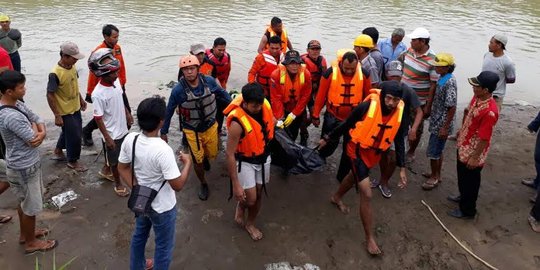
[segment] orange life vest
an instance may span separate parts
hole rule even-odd
[[[317,60],[315,61],[310,58],[307,53],[302,55],[301,56],[301,57],[305,64],[307,69],[310,71],[312,82],[317,83],[319,83],[320,77],[321,79],[322,74],[326,68],[325,66],[326,64],[323,65],[324,59],[322,56],[319,56]]]
[[[262,54],[264,58],[265,62],[265,65],[263,69],[257,73],[257,77],[256,78],[257,82],[267,89],[270,87],[270,78],[273,71],[277,68],[281,61],[283,61],[284,56],[281,52],[279,62],[276,62],[276,59],[270,54],[268,50],[265,50]],[[269,93],[264,93],[268,95],[269,97]]]
[[[279,35],[276,32],[275,33],[269,25],[267,28],[268,36],[268,38],[278,35],[280,37],[281,41],[281,46],[283,54],[284,53],[287,51],[288,45],[288,37],[286,29],[283,26],[282,30],[281,35]],[[267,43],[265,48],[267,49],[269,48],[269,44]]]
[[[262,163],[264,163],[268,154],[266,150],[268,142],[273,139],[274,133],[273,115],[270,103],[265,98],[262,108],[262,113],[264,125],[262,125],[243,110],[241,105],[243,101],[242,95],[240,94],[233,100],[223,112],[227,117],[227,126],[229,129],[231,122],[235,119],[239,122],[243,129],[244,135],[240,140],[237,149],[237,158],[240,158],[249,163],[251,159],[259,158]]]
[[[280,64],[279,66],[280,74],[280,84],[285,91],[283,98],[283,103],[287,103],[289,102],[296,103],[299,99],[298,93],[305,83],[305,72],[306,68],[304,64],[301,65],[295,78],[294,82],[292,81],[286,68],[284,65]]]
[[[230,61],[230,57],[229,53],[225,52],[221,59],[214,55],[213,51],[211,49],[207,49],[206,51],[206,55],[208,58],[208,62],[209,62],[213,65],[215,69],[215,73],[216,77],[220,82],[227,81],[229,73],[231,69]]]
[[[403,114],[404,106],[404,102],[401,100],[386,123],[382,123],[382,113],[380,101],[380,89],[372,89],[371,94],[366,97],[365,101],[370,101],[369,108],[363,120],[356,123],[355,127],[349,131],[351,137],[351,141],[364,149],[375,149],[381,151],[386,151],[391,145],[399,129]],[[379,137],[380,130],[384,128],[382,137]]]
[[[355,73],[353,77],[349,83],[345,83],[341,69],[336,61],[332,65],[332,77],[328,93],[328,103],[332,106],[338,108],[344,106],[354,107],[361,103],[363,99],[363,75],[362,70],[360,64],[358,64]],[[345,101],[348,96],[348,102]]]
[[[213,74],[214,70],[214,66],[205,59],[201,65],[200,64],[199,72],[205,75],[214,77]]]

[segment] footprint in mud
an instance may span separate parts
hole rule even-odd
[[[223,215],[223,210],[219,209],[208,209],[204,215],[202,216],[201,220],[204,224],[208,224],[209,221],[211,217],[220,219]]]
[[[498,225],[493,228],[493,229],[485,231],[486,236],[493,240],[497,240],[502,237],[510,235],[510,231],[507,229],[499,225]]]

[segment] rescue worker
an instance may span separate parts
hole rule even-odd
[[[355,185],[360,193],[360,212],[366,239],[367,251],[372,255],[380,255],[381,251],[376,242],[372,228],[373,220],[370,201],[372,195],[369,178],[369,170],[379,162],[382,153],[390,147],[400,127],[404,105],[402,98],[402,89],[400,83],[393,81],[388,81],[381,90],[373,89],[365,101],[356,107],[343,123],[329,133],[324,135],[320,142],[320,146],[324,147],[328,141],[338,138],[347,131],[352,139],[347,144],[346,149],[352,165],[352,169],[342,182],[338,190],[331,198],[331,202],[337,206],[342,212],[347,213],[349,208],[341,201],[344,194]]]
[[[268,49],[258,54],[254,60],[253,64],[248,73],[248,83],[256,82],[260,83],[263,87],[266,99],[270,99],[270,76],[277,67],[280,62],[283,61],[284,55],[281,51],[281,39],[277,36],[272,36],[268,41],[269,45]]]
[[[315,40],[311,40],[307,46],[307,53],[300,55],[306,67],[310,72],[312,76],[312,93],[307,106],[309,111],[301,125],[300,130],[300,144],[307,147],[307,142],[309,135],[307,128],[311,123],[311,119],[310,116],[313,110],[313,106],[314,102],[319,86],[321,75],[326,71],[327,67],[326,59],[321,54],[321,45],[319,41]]]
[[[215,77],[213,64],[208,61],[208,59],[205,54],[206,49],[205,45],[201,43],[196,43],[198,44],[192,44],[190,47],[190,54],[196,56],[200,64],[199,71],[199,73],[203,74],[203,75]],[[183,75],[181,70],[179,70],[179,80],[182,75]]]
[[[326,106],[321,134],[326,134],[341,124],[347,117],[355,107],[363,101],[364,97],[368,95],[371,85],[368,72],[362,68],[354,51],[343,49],[338,52],[337,60],[333,62],[331,67],[322,75],[321,82],[311,114],[312,121],[315,127],[319,127],[320,123],[320,114],[324,106]],[[350,166],[346,166],[349,160],[346,156],[345,147],[350,138],[346,133],[344,137],[343,150],[341,158],[340,167],[336,178],[340,181],[344,178],[350,169]],[[326,146],[319,149],[320,156],[325,158],[333,154],[339,144],[340,138],[338,137],[334,140],[328,141]]]
[[[167,107],[167,115],[161,131],[161,136],[163,140],[168,141],[168,133],[171,119],[177,107],[180,106],[181,127],[193,158],[195,172],[201,183],[199,194],[199,199],[204,200],[208,200],[209,192],[207,181],[205,177],[203,162],[205,158],[212,160],[217,156],[218,148],[218,138],[216,118],[217,102],[230,103],[231,99],[228,93],[221,88],[214,78],[199,73],[199,62],[196,56],[192,55],[181,57],[179,66],[183,75],[176,86],[172,90]]]
[[[222,88],[226,89],[227,82],[230,74],[231,68],[231,59],[230,55],[226,50],[226,40],[220,37],[219,37],[214,40],[213,46],[211,49],[207,49],[205,53],[208,63],[214,66],[214,71],[212,76],[219,80]]]
[[[123,92],[122,96],[125,107],[131,112],[131,110],[127,96],[125,86],[127,82],[126,74],[126,70],[121,48],[118,43],[119,37],[119,29],[115,26],[111,24],[108,24],[102,27],[103,42],[95,48],[92,52],[102,48],[107,48],[112,49],[113,57],[117,59],[120,63],[120,69],[118,72],[118,78]],[[92,118],[83,129],[82,140],[83,145],[88,146],[93,146],[92,132],[98,128],[96,121]],[[91,72],[89,72],[87,84],[87,93],[85,99],[86,102],[92,103],[92,93],[100,80]],[[101,177],[106,177],[107,179],[111,179],[112,175],[108,169],[109,173]]]
[[[304,118],[306,113],[305,109],[310,98],[312,89],[311,78],[311,74],[303,64],[299,52],[294,50],[286,52],[285,59],[271,75],[271,85],[270,87],[272,111],[276,119],[280,119],[277,127],[286,128],[289,135],[294,142],[297,138],[300,126]]]
[[[242,94],[237,96],[224,111],[227,116],[228,135],[226,153],[227,166],[231,181],[232,191],[230,196],[234,196],[237,202],[234,220],[246,230],[252,239],[256,241],[263,238],[263,234],[254,224],[261,207],[262,192],[269,180],[271,157],[266,145],[273,139],[275,123],[270,103],[264,97],[264,93],[261,85],[257,83],[249,83],[242,88]],[[244,218],[247,210],[247,220]]]
[[[279,37],[281,41],[280,46],[282,53],[286,52],[288,47],[289,50],[293,50],[292,43],[288,37],[288,33],[284,27],[281,19],[277,17],[273,17],[271,20],[271,23],[262,37],[257,52],[261,54],[264,50],[269,48],[269,44],[270,38],[275,36]]]

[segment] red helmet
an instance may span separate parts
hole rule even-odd
[[[198,58],[194,55],[188,55],[180,58],[179,67],[181,69],[188,66],[192,66],[194,65],[199,66],[200,64]]]
[[[100,48],[91,54],[88,60],[88,65],[91,72],[97,77],[101,77],[112,72],[118,71],[120,68],[120,62],[114,57],[112,53],[112,49],[106,48]],[[105,59],[111,59],[109,61]]]

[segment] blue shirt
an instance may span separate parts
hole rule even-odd
[[[200,81],[196,88],[192,88],[187,84],[178,83],[172,90],[171,94],[168,101],[166,117],[162,128],[161,129],[161,134],[167,134],[170,126],[171,119],[175,112],[176,108],[187,100],[186,87],[189,87],[192,92],[197,96],[201,96],[204,92],[204,84]],[[199,74],[199,80],[205,80],[204,81],[210,91],[215,95],[218,109],[226,107],[232,100],[229,94],[225,90],[218,86],[215,79],[209,76]],[[205,128],[209,128],[215,123],[215,119],[205,124]]]
[[[380,39],[377,45],[383,56],[384,62],[385,65],[390,62],[396,60],[398,56],[402,53],[407,50],[407,49],[406,45],[402,42],[400,42],[394,51],[392,43],[390,38]]]

